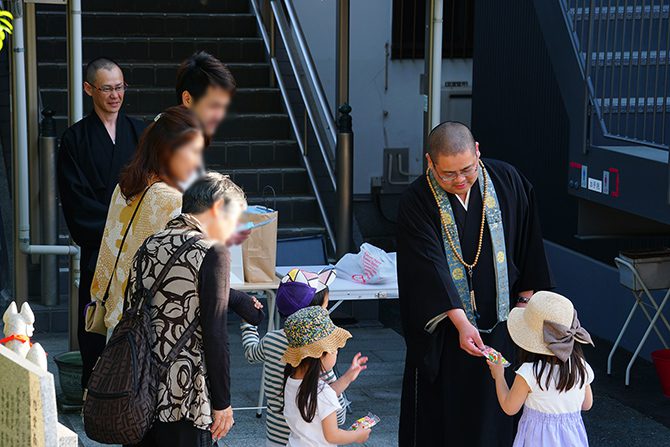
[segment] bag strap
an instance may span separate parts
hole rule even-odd
[[[135,209],[131,217],[127,227],[123,235],[116,258],[112,272],[103,296],[102,304],[104,305],[108,299],[110,287],[113,280],[116,275],[116,271],[121,254],[122,254],[124,245],[130,229],[135,218],[139,210],[144,198],[151,187],[158,182],[154,182],[147,187],[143,192]]]
[[[161,379],[166,375],[171,365],[194,334],[200,322],[199,316],[196,316],[177,341],[163,361],[158,366]]]
[[[203,238],[203,234],[197,234],[186,240],[170,257],[159,273],[150,289],[142,297],[136,304],[132,311],[138,311],[148,304],[148,299],[152,298],[155,294],[167,275],[178,259],[182,254],[196,243]],[[136,279],[137,287],[137,291],[141,290],[144,277],[144,273],[142,269],[142,262],[140,261]],[[142,256],[146,256],[145,244],[142,245]]]
[[[143,295],[140,301],[137,305],[137,309],[140,309],[147,304],[147,299],[153,297],[168,273],[182,254],[196,243],[204,237],[199,233],[185,241],[171,256],[164,267],[161,270],[154,283],[147,293]],[[158,364],[159,377],[162,379],[168,371],[169,367],[174,361],[189,340],[195,332],[199,323],[199,318],[197,315],[185,330],[162,362]],[[138,282],[142,280],[143,276],[140,276]],[[139,274],[142,275],[141,268]]]

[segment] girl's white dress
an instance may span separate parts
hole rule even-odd
[[[539,382],[535,377],[532,363],[523,363],[516,372],[524,379],[531,390],[524,404],[524,408],[513,447],[575,447],[588,446],[588,439],[581,415],[581,409],[585,396],[586,386],[594,380],[594,373],[589,364],[585,362],[587,377],[583,385],[574,387],[568,391],[560,392],[556,389],[558,371],[557,367],[546,368],[544,373]],[[548,388],[545,384],[547,375],[552,375]]]

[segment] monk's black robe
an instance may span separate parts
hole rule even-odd
[[[400,201],[398,218],[397,263],[401,317],[407,349],[401,408],[399,446],[404,447],[460,447],[504,447],[512,445],[518,419],[506,416],[498,404],[494,383],[484,358],[471,356],[460,348],[458,332],[448,318],[442,321],[432,335],[424,330],[426,323],[434,317],[462,305],[451,277],[445,254],[438,208],[424,175],[412,183]],[[502,215],[507,255],[511,308],[515,305],[518,291],[550,289],[552,284],[545,255],[532,185],[511,166],[501,161],[485,160],[485,166],[495,187]],[[478,325],[481,329],[490,329],[497,320],[495,267],[490,234],[486,225],[481,254],[473,273],[473,282],[479,316]],[[475,183],[472,188],[467,211],[454,195],[449,195],[464,258],[469,263],[474,259],[478,243],[482,212],[482,199],[479,184]],[[501,351],[505,357],[514,363],[516,349],[508,334],[506,324],[501,322],[491,334],[481,334],[483,342]],[[513,381],[514,372],[512,367],[505,372],[509,383]]]
[[[117,184],[120,171],[129,161],[135,150],[139,138],[145,127],[143,122],[121,113],[117,117],[115,142],[113,142],[103,123],[95,112],[91,113],[65,131],[61,139],[57,160],[58,185],[63,212],[69,231],[75,243],[81,247],[79,298],[79,312],[78,337],[84,365],[82,381],[85,387],[90,372],[105,345],[105,336],[85,332],[83,322],[84,306],[90,302],[90,289],[111,197]]]

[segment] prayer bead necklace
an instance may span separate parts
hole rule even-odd
[[[488,183],[487,174],[483,164],[480,159],[479,163],[482,169],[484,184],[482,198],[482,213],[479,237],[478,245],[475,257],[472,264],[468,264],[456,248],[448,228],[445,217],[446,213],[441,207],[437,194],[429,178],[426,178],[439,210],[441,223],[445,233],[450,247],[457,259],[463,266],[467,268],[469,278],[470,294],[471,304],[473,308],[473,312],[477,313],[474,289],[474,285],[472,281],[474,267],[477,265],[480,255],[483,243],[483,239],[486,216],[487,183]],[[426,175],[428,176],[429,172],[429,168],[427,168]]]

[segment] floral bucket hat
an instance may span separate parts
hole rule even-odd
[[[294,367],[298,366],[304,358],[320,358],[324,352],[335,352],[346,345],[346,341],[352,337],[348,331],[336,326],[332,321],[327,310],[317,306],[311,306],[299,310],[289,316],[284,325],[284,329],[288,342],[288,347],[282,358],[283,362],[290,364]]]
[[[276,301],[279,312],[282,316],[287,316],[309,305],[314,298],[315,294],[329,287],[336,278],[336,273],[334,269],[330,268],[325,269],[317,273],[310,272],[302,269],[294,268],[287,273],[281,280],[277,293]]]

